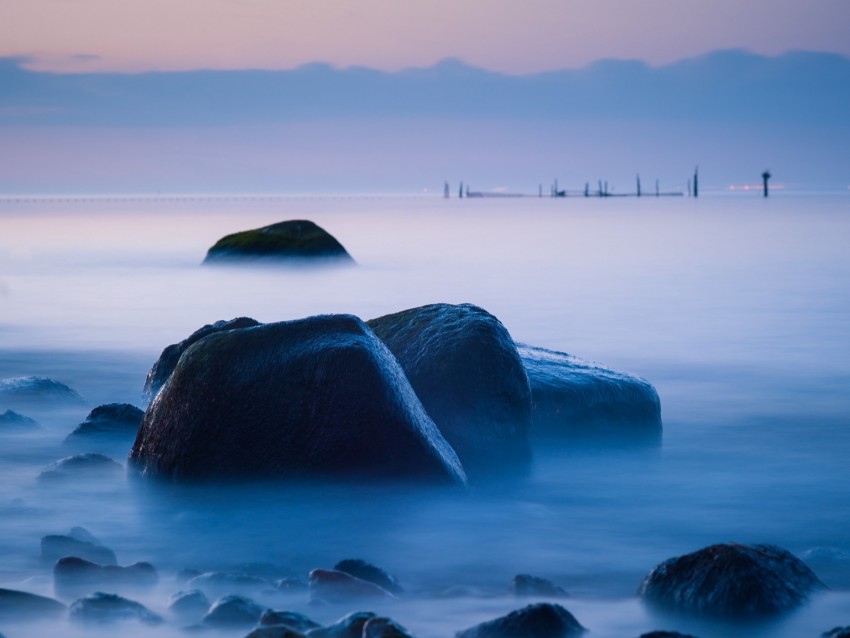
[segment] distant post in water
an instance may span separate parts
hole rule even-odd
[[[585,183],[584,192],[584,197],[589,197],[589,182],[587,182]]]
[[[459,198],[463,198],[463,182],[461,181],[460,183],[458,195]]]
[[[444,182],[444,198],[447,199],[450,197],[450,189],[448,181]]]
[[[765,171],[762,175],[763,185],[763,196],[766,198],[769,194],[769,188],[768,183],[770,178],[772,177],[769,171]]]
[[[660,195],[660,184],[658,179],[656,179],[655,184],[655,191],[656,197],[659,197]]]
[[[698,167],[696,167],[694,172],[693,181],[693,195],[695,198],[699,196],[699,188]]]
[[[636,178],[636,195],[637,197],[641,197],[641,182],[639,174],[638,174]]]

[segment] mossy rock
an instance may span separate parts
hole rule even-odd
[[[336,238],[313,222],[306,220],[290,220],[257,229],[244,231],[225,236],[209,249],[203,264],[272,263],[312,264],[317,263],[353,264],[354,260]]]

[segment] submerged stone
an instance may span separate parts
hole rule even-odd
[[[363,627],[369,620],[376,617],[375,613],[359,611],[347,614],[331,625],[311,630],[306,634],[308,638],[361,638],[363,633]]]
[[[465,484],[465,474],[454,452],[427,415],[396,360],[376,336],[355,316],[329,315],[210,334],[184,351],[175,369],[146,412],[130,455],[130,463],[144,474],[179,480],[221,480],[227,478],[342,477],[421,480]]]
[[[785,550],[772,545],[757,544],[751,546],[732,543],[710,546],[693,553],[670,559],[656,566],[642,582],[638,594],[649,602],[661,607],[697,614],[718,617],[754,617],[774,615],[794,609],[806,602],[810,594],[825,587],[813,572],[800,560]]]
[[[569,638],[583,634],[586,630],[575,618],[570,612],[560,605],[548,603],[537,603],[512,612],[505,616],[479,624],[469,629],[455,633],[457,638]]]
[[[69,610],[69,617],[72,621],[88,623],[104,624],[127,621],[136,621],[151,626],[160,625],[163,621],[162,617],[152,612],[140,603],[122,597],[115,594],[97,592],[73,602]]]
[[[362,638],[412,638],[410,633],[402,626],[389,618],[381,617],[375,617],[367,621],[363,627]]]
[[[23,407],[42,408],[40,409],[68,406],[79,406],[85,404],[85,400],[75,390],[60,382],[44,376],[24,376],[0,379],[0,407],[17,409]]]
[[[112,437],[127,437],[131,439],[135,436],[143,415],[143,411],[137,407],[127,403],[112,403],[99,406],[93,409],[87,416],[65,439],[65,443],[71,443],[95,437],[107,436]]]
[[[273,589],[273,583],[269,580],[240,571],[222,572],[206,572],[195,576],[188,580],[186,586],[193,589],[199,589],[209,596],[217,598],[229,594],[237,593],[244,594],[254,594],[264,591]]]
[[[182,619],[187,619],[196,620],[204,616],[210,607],[210,601],[202,591],[198,589],[194,589],[187,591],[180,591],[171,596],[168,605],[169,611],[174,615]]]
[[[659,398],[653,386],[644,380],[628,374],[611,370],[564,353],[518,343],[517,348],[528,375],[532,396],[532,436],[537,437],[562,439],[575,443],[613,443],[658,445],[661,441],[662,427]]]
[[[35,431],[42,429],[39,423],[33,419],[10,410],[6,410],[4,413],[0,414],[0,433],[5,433]]]
[[[376,584],[356,577],[344,572],[335,570],[315,569],[309,573],[309,582],[310,600],[335,603],[361,599],[393,599],[393,594]]]
[[[514,577],[511,586],[511,590],[514,595],[518,597],[548,597],[552,598],[567,597],[568,593],[564,589],[548,580],[526,574],[520,574]]]
[[[319,628],[321,625],[303,614],[291,611],[279,611],[268,609],[264,611],[259,620],[260,625],[286,626],[295,631],[303,634],[312,629]]]
[[[337,563],[332,569],[347,573],[362,580],[371,582],[394,594],[399,594],[403,593],[403,589],[396,578],[380,568],[360,559],[346,559]]]
[[[41,481],[57,483],[70,479],[105,479],[123,476],[124,468],[114,460],[102,454],[96,453],[85,453],[64,458],[46,467],[38,477]]]
[[[156,569],[148,562],[139,562],[126,566],[102,565],[77,557],[71,556],[58,559],[53,569],[55,593],[63,597],[72,597],[97,589],[103,589],[121,592],[153,588],[159,580]]]
[[[237,595],[229,595],[218,599],[212,605],[203,619],[203,624],[219,627],[248,626],[256,624],[264,611],[262,607],[249,598]]]
[[[147,374],[143,390],[143,398],[149,402],[159,390],[174,370],[183,352],[199,340],[209,335],[230,330],[261,325],[258,321],[248,317],[239,317],[229,320],[221,320],[203,326],[194,332],[190,336],[176,344],[171,344],[164,349],[155,363]]]
[[[0,588],[0,620],[7,622],[36,621],[55,618],[64,614],[67,609],[65,605],[54,599],[22,591]]]
[[[298,632],[288,625],[281,624],[279,625],[262,625],[254,629],[245,636],[245,638],[304,638],[303,634]]]
[[[221,238],[209,250],[204,260],[203,264],[242,263],[248,262],[275,263],[290,263],[294,262],[307,263],[325,262],[351,264],[355,262],[342,245],[329,233],[311,221],[305,220],[289,220],[261,228],[235,233]]]
[[[526,467],[530,460],[528,433],[531,415],[531,394],[527,376],[511,336],[498,319],[479,307],[469,304],[432,304],[372,319],[367,323],[396,357],[429,415],[455,450],[468,472],[486,469],[504,470],[508,466]]]
[[[115,553],[110,549],[106,547],[85,529],[80,527],[75,527],[66,535],[48,535],[41,538],[41,561],[52,564],[61,558],[68,556],[74,556],[103,565],[117,565],[117,559]]]

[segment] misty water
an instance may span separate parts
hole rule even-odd
[[[251,592],[264,606],[301,611],[324,624],[359,608],[392,616],[418,638],[444,637],[532,602],[507,594],[513,575],[527,573],[550,579],[571,594],[560,602],[598,638],[630,638],[652,629],[673,629],[701,636],[815,636],[837,625],[850,625],[850,491],[847,462],[850,447],[850,194],[779,194],[766,200],[755,194],[710,194],[701,198],[444,200],[433,197],[88,198],[0,200],[0,378],[43,374],[70,385],[87,399],[86,407],[28,411],[45,429],[27,434],[0,433],[0,586],[54,596],[51,566],[40,563],[40,537],[83,526],[116,552],[120,565],[149,560],[161,574],[157,588],[127,594],[167,617],[168,597],[182,588],[176,574],[187,567],[201,571],[253,569],[256,573],[299,576],[346,558],[363,558],[396,575],[408,592],[395,602],[309,606],[306,592]],[[62,441],[96,404],[125,401],[140,406],[144,376],[163,348],[209,322],[245,315],[267,323],[324,313],[352,313],[365,319],[430,302],[474,303],[497,315],[517,341],[562,351],[649,379],[661,396],[664,445],[658,450],[574,449],[553,443],[536,447],[529,475],[494,478],[463,491],[405,486],[254,484],[177,487],[126,478],[48,482],[37,479],[44,467],[74,452]],[[661,560],[725,541],[775,543],[804,559],[830,588],[794,614],[763,624],[744,627],[662,615],[644,607],[635,594],[641,579]],[[337,237],[359,263],[353,268],[313,270],[199,267],[207,248],[227,233],[296,218],[312,219]],[[115,635],[115,628],[94,629],[64,621],[0,624],[6,637]],[[170,618],[162,627],[127,624],[121,635],[183,635],[180,623]],[[124,464],[129,445],[107,451]],[[243,637],[247,628],[212,632]]]

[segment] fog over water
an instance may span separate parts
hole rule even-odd
[[[409,593],[395,603],[308,607],[305,594],[259,593],[254,598],[275,609],[296,609],[324,623],[362,607],[388,614],[420,638],[443,637],[527,604],[506,594],[513,575],[525,572],[550,579],[572,594],[562,602],[597,638],[634,637],[652,629],[676,629],[706,638],[742,635],[743,628],[654,615],[634,597],[640,581],[658,561],[720,541],[775,543],[804,558],[831,590],[787,618],[746,628],[747,636],[810,637],[850,620],[850,491],[846,459],[850,450],[850,193],[796,195],[786,191],[766,200],[755,194],[711,194],[702,198],[583,199],[458,199],[361,197],[0,200],[0,378],[34,374],[53,377],[82,393],[89,405],[52,412],[19,410],[41,422],[44,431],[0,437],[0,586],[54,596],[50,566],[39,563],[40,538],[81,524],[116,552],[120,564],[150,560],[161,574],[156,590],[130,595],[163,614],[180,569],[231,569],[247,563],[271,563],[300,577],[345,558],[363,558],[397,575]],[[661,450],[571,450],[560,446],[537,447],[531,474],[472,485],[467,492],[426,488],[274,484],[176,488],[130,480],[48,483],[37,478],[44,467],[71,452],[61,441],[95,405],[119,401],[140,405],[144,375],[162,350],[208,322],[247,315],[266,323],[324,313],[352,313],[364,319],[433,302],[474,303],[497,315],[516,341],[563,351],[643,377],[655,385],[661,400],[664,438]],[[338,238],[359,264],[353,268],[309,270],[199,267],[207,249],[224,234],[299,217],[313,220]],[[92,635],[93,630],[65,622],[0,626],[7,636]],[[163,628],[126,627],[123,635],[184,635],[171,620]],[[119,446],[110,455],[123,464],[128,450]]]

